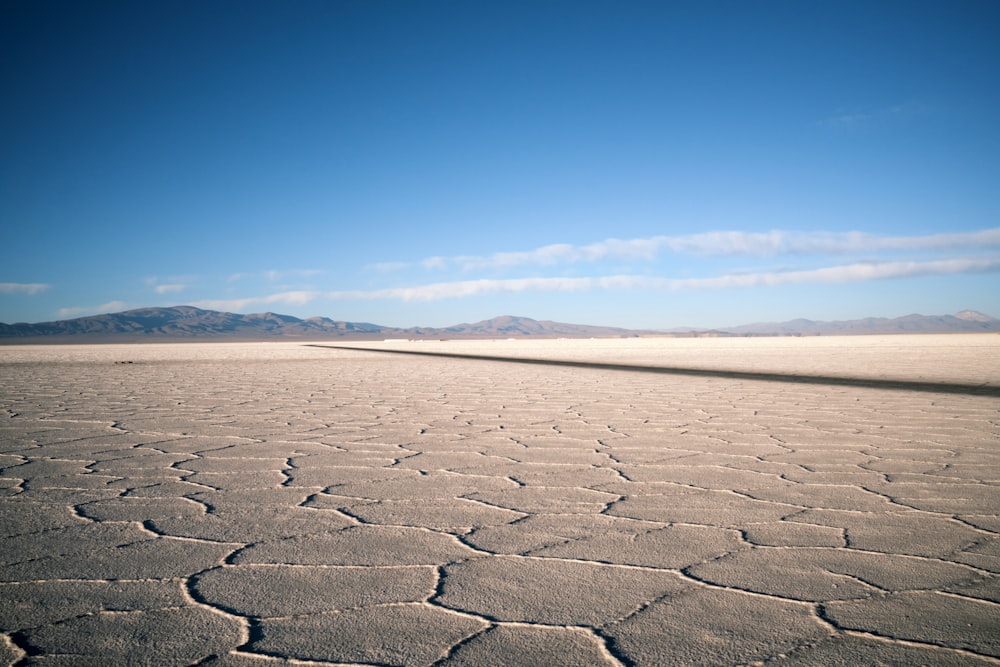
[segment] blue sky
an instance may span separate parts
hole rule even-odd
[[[189,305],[238,312],[272,312],[404,326],[441,326],[507,314],[571,322],[635,327],[722,326],[758,321],[949,313],[969,307],[1000,317],[1000,5],[994,1],[736,2],[221,1],[89,2],[38,0],[0,3],[0,322],[38,322],[146,306]]]

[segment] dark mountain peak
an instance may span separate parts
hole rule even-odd
[[[336,323],[329,320],[319,326],[305,327],[303,321],[296,317],[267,312],[246,315],[182,306],[139,308],[117,313],[99,315],[49,323],[6,325],[0,326],[0,339],[45,339],[54,342],[82,341],[96,339],[109,341],[130,341],[160,339],[234,339],[247,340],[313,336],[337,336],[348,330],[350,323]]]
[[[263,313],[254,313],[243,316],[244,320],[249,322],[254,321],[262,321],[287,324],[302,322],[302,320],[293,316],[277,314],[270,312],[265,312]]]
[[[483,321],[499,325],[513,325],[536,324],[540,321],[532,318],[510,315],[504,315]]]
[[[176,317],[189,317],[217,311],[210,311],[192,306],[182,305],[167,307],[143,307],[124,311],[115,314],[127,316],[143,316],[155,314],[172,315]]]

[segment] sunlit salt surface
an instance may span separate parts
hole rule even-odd
[[[685,338],[578,339],[459,341],[387,341],[376,343],[348,343],[353,346],[387,349],[406,349],[464,354],[571,360],[643,366],[825,375],[845,377],[962,382],[976,384],[1000,384],[1000,334],[949,335],[822,336],[804,337]]]
[[[988,665],[1000,660],[1000,408],[997,392],[1000,335],[812,338],[438,341],[340,344],[267,343],[0,347],[0,663],[261,665],[270,663],[434,665],[740,665],[897,664]],[[409,351],[617,364],[609,368],[398,354]],[[649,366],[729,371],[709,376],[645,371]],[[897,382],[838,384],[834,379],[868,377]]]
[[[177,361],[296,359],[328,359],[335,354],[328,349],[343,346],[393,350],[403,349],[458,354],[569,360],[644,366],[826,375],[852,377],[963,382],[977,384],[1000,384],[1000,334],[949,334],[931,335],[693,338],[530,339],[416,341],[316,341],[317,348],[301,342],[211,343],[0,346],[0,362]]]

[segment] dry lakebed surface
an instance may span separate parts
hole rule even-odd
[[[329,342],[0,347],[0,665],[189,665],[259,667],[279,665],[998,665],[1000,656],[1000,335],[868,337]]]

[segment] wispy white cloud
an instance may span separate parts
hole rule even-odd
[[[646,239],[634,239],[630,240],[610,239],[584,246],[568,244],[553,244],[526,251],[502,252],[487,256],[471,256],[467,255],[450,257],[436,256],[425,258],[415,263],[405,262],[390,262],[375,264],[369,268],[388,272],[410,268],[417,266],[426,270],[442,270],[456,268],[468,271],[487,269],[504,269],[526,264],[545,266],[586,261],[616,258],[631,258],[652,259],[659,251],[666,237],[653,237]]]
[[[232,299],[207,300],[197,301],[189,304],[196,307],[214,310],[231,311],[239,311],[247,309],[251,306],[279,304],[290,305],[304,305],[322,294],[320,292],[300,290],[284,292],[263,296]]]
[[[434,257],[427,258],[421,261],[421,266],[426,269],[443,269],[448,267],[448,259],[436,256]]]
[[[996,272],[1000,271],[1000,258],[958,258],[954,259],[918,262],[910,261],[888,262],[862,262],[845,265],[798,271],[749,273],[745,274],[732,274],[711,278],[699,278],[670,280],[663,286],[669,289],[716,289],[740,287],[772,286],[805,283],[840,283],[917,277],[921,276]]]
[[[362,290],[329,292],[326,296],[333,299],[395,299],[405,301],[431,301],[499,292],[520,292],[529,290],[548,291],[568,291],[576,289],[589,289],[593,287],[594,278],[522,278],[518,279],[495,280],[487,279],[433,283],[419,286],[392,288],[366,291]]]
[[[386,273],[404,270],[412,265],[408,262],[381,262],[372,264],[365,267],[366,270],[371,270],[382,273]]]
[[[58,316],[62,319],[100,314],[111,313],[123,311],[129,308],[129,304],[123,301],[115,300],[96,306],[71,307],[61,308],[57,311]]]
[[[172,276],[164,278],[151,276],[144,279],[145,284],[157,294],[161,295],[181,292],[188,288],[192,283],[196,282],[197,278],[193,276]]]
[[[279,270],[272,269],[264,271],[235,273],[227,276],[227,282],[232,283],[252,279],[263,279],[271,283],[292,279],[310,278],[325,274],[325,270],[315,269],[301,269]]]
[[[545,266],[569,263],[598,261],[605,259],[652,259],[667,245],[671,237],[659,237],[625,240],[612,238],[597,243],[581,246],[569,244],[553,244],[526,251],[496,253],[490,256],[461,256],[450,258],[437,257],[421,262],[425,268],[444,268],[455,266],[464,270],[491,269],[503,269],[526,264]]]
[[[0,293],[9,294],[13,294],[36,295],[49,289],[51,285],[40,283],[0,283]]]
[[[905,102],[899,104],[882,107],[860,107],[840,109],[829,117],[819,121],[819,126],[847,128],[863,126],[871,123],[909,116],[925,114],[928,110],[927,105],[916,102]]]
[[[840,283],[934,275],[993,272],[1000,272],[1000,258],[958,258],[933,261],[867,262],[799,271],[765,272],[730,274],[705,278],[669,278],[629,275],[619,275],[596,277],[544,277],[509,279],[487,279],[433,283],[424,285],[365,291],[339,291],[326,294],[329,299],[393,299],[405,301],[432,301],[502,292],[544,291],[553,292],[604,289],[647,289],[672,291],[683,290],[740,288],[805,283]]]
[[[154,291],[158,294],[178,293],[184,290],[188,285],[177,283],[172,284],[162,284],[154,286]]]
[[[768,257],[782,255],[816,255],[855,252],[912,250],[949,250],[964,248],[1000,247],[1000,227],[980,231],[916,236],[883,236],[861,232],[794,232],[777,230],[765,233],[727,232],[713,232],[681,237],[657,237],[663,248],[676,252],[698,255],[740,255]]]
[[[915,250],[947,250],[961,248],[1000,247],[1000,227],[980,231],[916,236],[883,236],[861,232],[803,232],[776,230],[765,232],[717,231],[688,235],[622,239],[613,238],[587,245],[553,244],[525,251],[501,252],[486,256],[431,257],[418,263],[426,269],[458,268],[463,270],[506,269],[522,265],[547,266],[614,259],[625,260],[652,260],[664,252],[700,256],[746,256],[769,257],[784,255],[815,255],[857,252]]]

